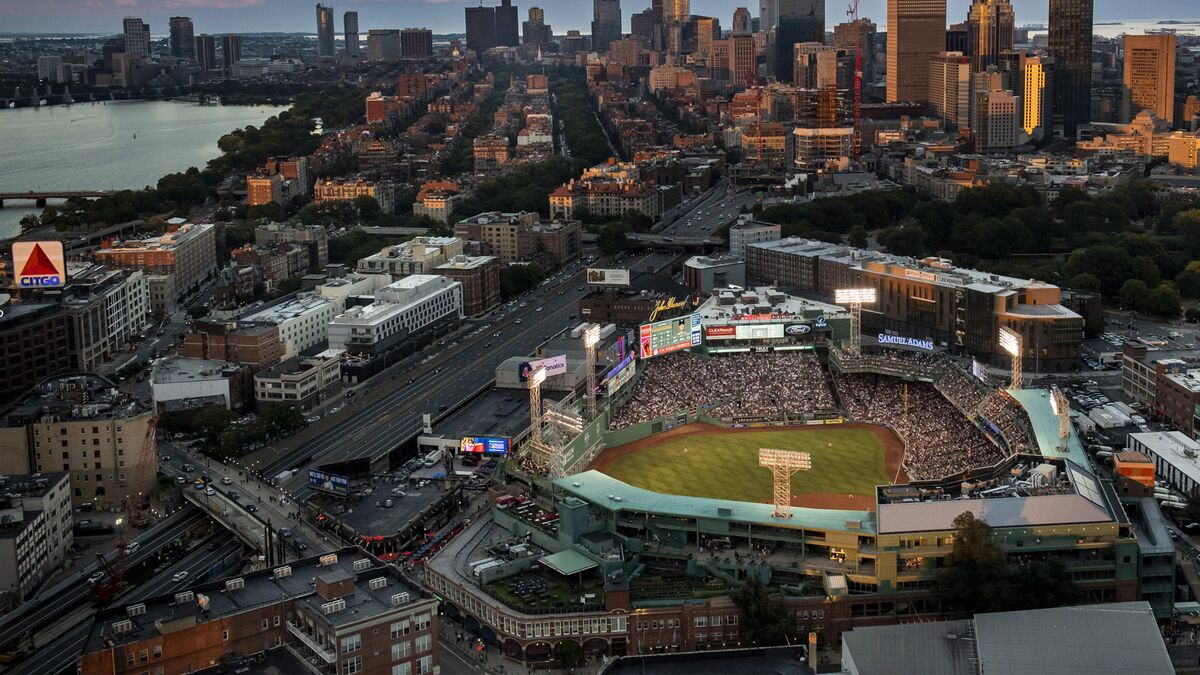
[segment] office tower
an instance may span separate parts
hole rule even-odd
[[[466,38],[466,48],[481,52],[497,45],[497,38],[495,8],[491,7],[478,6],[465,8]]]
[[[622,24],[620,0],[593,0],[593,18],[591,27],[592,45],[593,50],[600,52],[608,51],[609,44],[613,41],[621,39],[622,35]]]
[[[707,61],[710,78],[721,83],[730,82],[730,71],[729,67],[731,62],[730,43],[729,39],[717,39],[712,41],[709,47],[710,52]]]
[[[1176,65],[1176,37],[1172,32],[1152,35],[1124,35],[1124,58],[1122,111],[1122,121],[1128,123],[1139,111],[1148,110],[1170,126],[1174,126],[1174,85]]]
[[[767,32],[775,28],[778,18],[777,8],[778,8],[777,0],[760,0],[759,9],[759,31],[763,32]]]
[[[652,45],[654,41],[655,30],[660,24],[656,22],[653,9],[647,9],[631,15],[631,36],[637,38],[647,45]]]
[[[1009,0],[974,0],[969,10],[967,24],[967,56],[971,57],[973,70],[978,71],[997,64],[1000,54],[1013,50],[1014,37],[1015,13]]]
[[[125,52],[139,55],[143,57],[148,57],[150,53],[150,27],[139,18],[127,17],[123,21],[123,31],[125,42]]]
[[[359,28],[358,15],[357,11],[346,11],[343,16],[344,48],[346,53],[353,56],[358,55],[360,50],[359,37]]]
[[[941,119],[947,129],[967,129],[970,125],[970,112],[972,84],[970,58],[959,52],[943,52],[930,58],[928,65],[928,93],[926,98],[935,117]]]
[[[732,32],[738,34],[747,34],[751,33],[751,16],[749,10],[744,7],[739,7],[734,10],[732,21]]]
[[[706,57],[711,53],[711,44],[714,38],[719,38],[721,33],[718,20],[711,17],[701,17],[697,16],[690,19],[689,24],[694,27],[694,52],[699,55]]]
[[[195,59],[194,26],[192,20],[188,17],[170,17],[169,22],[170,44],[171,56],[178,58]]]
[[[367,46],[367,58],[371,61],[395,61],[401,57],[401,44],[400,31],[396,29],[372,29],[368,31]]]
[[[664,24],[679,23],[683,23],[687,21],[690,16],[690,7],[689,0],[663,0]]]
[[[216,50],[216,42],[213,36],[206,34],[202,34],[195,37],[195,58],[202,71],[211,71],[217,67]]]
[[[837,51],[835,47],[817,42],[804,42],[793,45],[793,75],[792,82],[797,87],[816,89],[837,88],[838,81],[837,72]]]
[[[425,28],[404,28],[400,33],[400,56],[408,58],[416,58],[433,56],[433,42],[431,29]]]
[[[834,46],[838,49],[850,54],[854,53],[857,45],[861,45],[862,53],[863,82],[868,85],[874,82],[876,78],[876,58],[874,46],[876,39],[876,25],[869,19],[861,18],[856,22],[845,22],[836,25],[834,29]]]
[[[241,59],[240,36],[233,34],[227,34],[222,36],[222,64],[225,69],[230,69]]]
[[[495,8],[495,22],[496,44],[500,46],[520,46],[518,31],[519,30],[518,8],[511,4],[511,0],[501,0],[501,5]]]
[[[945,51],[950,52],[960,52],[966,55],[970,53],[969,33],[966,22],[952,24],[946,29]]]
[[[755,40],[752,35],[745,35],[735,34],[728,39],[729,45],[729,67],[731,84],[736,87],[743,87],[751,85],[757,81],[757,54]]]
[[[1052,87],[1053,60],[1048,57],[1030,56],[1022,51],[1019,61],[1020,94],[1022,99],[1022,127],[1026,135],[1031,139],[1040,140],[1045,134],[1050,115],[1050,103]]]
[[[928,93],[929,58],[940,53],[945,42],[946,20],[946,0],[888,0],[886,98],[888,102],[924,100]]]
[[[542,9],[537,7],[531,7],[528,11],[528,20],[522,23],[522,38],[524,44],[537,45],[546,45],[551,42],[552,34],[551,26],[544,24],[544,14]]]
[[[1092,61],[1091,57],[1093,26],[1093,0],[1049,0],[1048,55],[1055,59],[1054,93],[1052,116],[1055,125],[1060,127],[1065,138],[1075,139],[1078,126],[1090,122]]]
[[[768,56],[773,56],[774,74],[779,81],[791,82],[793,76],[794,44],[808,42],[823,43],[825,38],[824,11],[824,0],[776,0],[777,21],[774,47]]]
[[[1022,142],[1021,116],[1022,110],[1020,98],[1008,90],[991,87],[975,91],[974,118],[972,129],[972,136],[975,142],[975,152],[980,153],[1000,152],[1010,150]]]
[[[318,3],[316,7],[317,35],[317,57],[334,57],[335,34],[333,6],[324,6]]]

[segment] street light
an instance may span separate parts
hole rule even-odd
[[[595,347],[600,339],[600,324],[589,324],[583,334],[583,341],[585,348],[585,363],[587,379],[587,398],[588,420],[594,419],[596,411],[595,382]]]
[[[1009,354],[1011,358],[1011,382],[1010,389],[1020,389],[1022,385],[1022,377],[1023,339],[1021,334],[1008,327],[1004,326],[999,329],[998,342],[1001,349]]]

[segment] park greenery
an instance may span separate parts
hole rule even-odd
[[[501,292],[501,300],[505,301],[517,297],[526,292],[535,289],[547,277],[544,271],[536,262],[524,265],[509,265],[502,268],[500,276]]]
[[[1063,189],[1055,201],[1047,203],[1037,191],[1027,186],[991,185],[963,190],[954,201],[936,201],[909,189],[866,193],[850,197],[817,199],[806,203],[776,205],[759,210],[759,219],[781,224],[783,236],[800,236],[864,246],[872,233],[880,245],[897,255],[949,257],[958,266],[1050,282],[1065,287],[1101,293],[1109,305],[1173,320],[1182,314],[1182,301],[1200,298],[1200,199],[1163,206],[1150,184],[1136,183],[1094,196],[1075,188]]]
[[[603,163],[614,154],[606,134],[598,120],[589,97],[583,74],[580,69],[571,69],[561,73],[555,73],[551,79],[551,89],[554,94],[555,114],[562,124],[563,135],[571,157],[580,160],[586,165],[593,165]]]
[[[968,511],[956,517],[952,523],[956,532],[952,550],[938,574],[934,589],[948,611],[975,613],[1034,609],[1074,604],[1081,594],[1063,563],[1056,558],[1026,560],[1019,566],[1010,565],[1003,550],[993,542],[991,526]]]
[[[237,414],[222,406],[210,406],[202,409],[190,416],[164,416],[160,421],[160,426],[168,433],[181,432],[196,436],[198,440],[198,446],[203,453],[216,458],[238,457],[273,440],[287,436],[305,427],[304,417],[298,408],[281,403],[270,403],[259,407],[255,419],[239,422]]]
[[[464,172],[472,172],[474,167],[473,148],[474,138],[487,133],[492,126],[495,113],[504,99],[504,93],[509,83],[497,81],[495,87],[491,93],[481,101],[477,108],[469,117],[459,130],[457,137],[453,141],[449,150],[441,160],[441,173],[447,176],[454,176]]]

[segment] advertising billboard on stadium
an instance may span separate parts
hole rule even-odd
[[[701,320],[697,313],[640,326],[639,357],[644,359],[662,355],[700,345],[702,334]]]
[[[755,339],[760,339],[783,338],[785,333],[783,324],[765,324],[761,325],[740,325],[736,326],[736,338],[740,340]]]
[[[521,362],[518,367],[519,369],[519,380],[523,382],[527,381],[529,374],[538,368],[539,366],[545,368],[547,377],[565,374],[567,370],[566,355],[559,355],[544,359],[526,362]]]
[[[12,243],[14,285],[20,288],[44,288],[63,287],[66,282],[66,272],[63,242],[59,241],[18,241]]]
[[[632,380],[635,368],[632,363],[628,363],[627,365],[611,374],[606,383],[608,396],[611,396],[615,394],[626,384]]]
[[[736,338],[736,327],[732,325],[716,325],[712,326],[705,326],[704,335],[706,340],[727,340]]]
[[[628,286],[630,283],[630,274],[628,270],[618,269],[588,268],[586,271],[587,284],[606,286]]]
[[[332,473],[316,468],[309,468],[308,472],[309,486],[313,489],[342,496],[349,496],[349,478],[346,476]]]
[[[510,439],[506,437],[465,437],[461,440],[459,449],[461,453],[480,454],[503,455],[508,453],[510,444]]]

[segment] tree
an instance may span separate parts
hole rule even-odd
[[[1078,290],[1094,292],[1099,292],[1101,289],[1101,279],[1094,274],[1085,272],[1076,275],[1071,278],[1070,287]]]
[[[554,649],[555,658],[559,661],[560,667],[565,670],[583,665],[584,657],[581,647],[577,641],[568,639],[569,640],[561,640],[555,644]]]
[[[1119,296],[1122,307],[1135,311],[1139,311],[1143,309],[1150,295],[1150,290],[1146,283],[1139,279],[1127,279],[1122,285],[1119,292]]]
[[[1180,297],[1179,291],[1169,284],[1163,283],[1148,294],[1143,305],[1143,311],[1161,318],[1170,319],[1178,318],[1182,312]]]
[[[754,646],[771,646],[785,643],[788,618],[781,599],[770,594],[769,589],[752,576],[747,580],[746,584],[731,594],[731,599],[740,612],[742,638]]]
[[[851,246],[858,248],[866,248],[868,244],[868,233],[865,227],[861,225],[854,225],[850,230],[847,236],[847,243]]]
[[[600,250],[607,254],[613,254],[624,250],[627,246],[627,238],[626,234],[628,229],[626,225],[618,220],[605,225],[601,230],[597,238],[597,245]]]
[[[187,308],[188,315],[193,319],[197,319],[205,316],[208,312],[207,308],[201,305],[193,305]]]
[[[895,227],[882,231],[878,236],[879,241],[891,252],[898,255],[916,256],[925,253],[926,233],[921,227],[910,225],[901,227]]]
[[[217,405],[208,406],[196,413],[192,420],[192,426],[202,437],[202,443],[207,447],[215,447],[223,432],[229,429],[236,417],[234,413],[225,407]]]
[[[1175,278],[1176,284],[1182,296],[1193,299],[1200,298],[1200,261],[1194,260],[1189,262],[1185,268]]]
[[[358,212],[359,217],[362,222],[372,222],[378,219],[382,212],[381,208],[378,202],[374,197],[363,195],[354,199],[353,203]]]
[[[266,219],[272,222],[281,222],[287,218],[287,213],[283,206],[275,202],[268,202],[265,204],[261,204],[249,207],[246,214],[247,218],[256,219]]]

